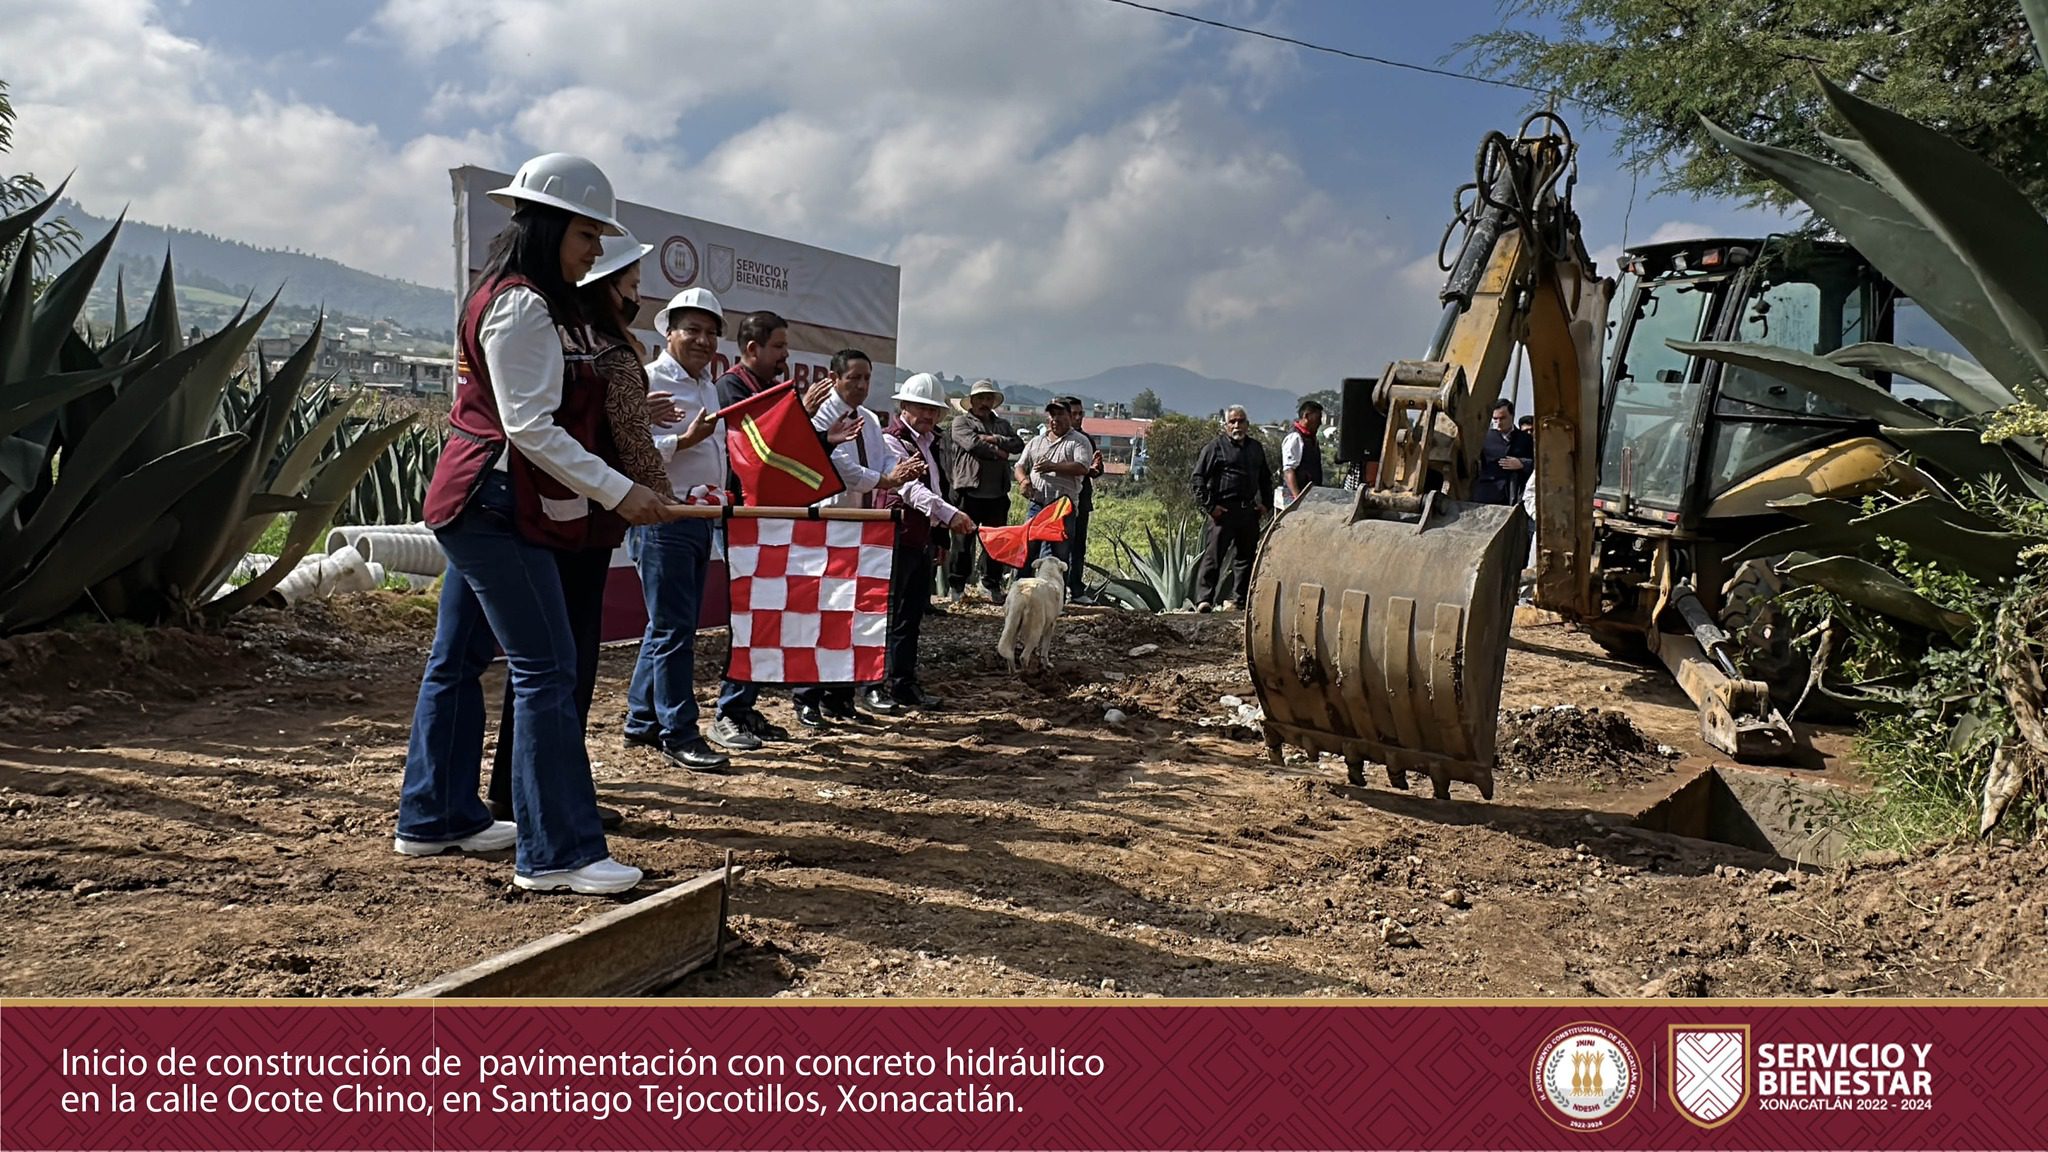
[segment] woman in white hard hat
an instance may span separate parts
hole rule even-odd
[[[602,347],[595,364],[606,386],[605,410],[608,439],[621,472],[668,500],[674,500],[666,470],[651,435],[648,377],[641,363],[642,349],[630,326],[638,319],[640,262],[653,249],[628,233],[604,238],[601,258],[577,284],[577,301]],[[600,655],[605,587],[610,575],[612,554],[625,538],[623,521],[598,519],[585,548],[554,552],[576,650],[575,703],[586,735]],[[493,817],[511,820],[512,749],[517,730],[515,693],[509,682],[504,693],[487,796]],[[599,805],[600,824],[609,829],[623,822],[618,810]]]
[[[492,200],[512,210],[512,222],[496,237],[463,309],[449,436],[428,491],[424,513],[448,558],[435,641],[425,670],[409,743],[395,847],[407,856],[516,847],[515,885],[529,889],[613,894],[637,886],[642,872],[611,859],[602,830],[575,698],[576,651],[554,553],[584,549],[608,513],[635,524],[671,519],[682,508],[622,473],[612,461],[604,417],[605,388],[596,368],[597,345],[571,288],[602,258],[602,236],[621,234],[611,184],[594,163],[558,152],[531,159]],[[478,794],[484,710],[480,675],[492,659],[493,638],[505,650],[517,716],[511,786],[515,822],[494,821]]]

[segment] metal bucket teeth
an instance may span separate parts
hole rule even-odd
[[[1517,579],[1526,553],[1529,525],[1520,505],[1500,506],[1435,500],[1425,514],[1395,511],[1375,494],[1313,489],[1277,520],[1262,544],[1252,579],[1246,635],[1255,684],[1264,708],[1269,751],[1289,744],[1344,756],[1356,783],[1367,760],[1385,765],[1390,785],[1405,789],[1408,771],[1427,772],[1439,797],[1448,797],[1450,781],[1467,781],[1491,799],[1496,722]]]

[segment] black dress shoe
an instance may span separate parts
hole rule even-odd
[[[942,706],[942,700],[927,693],[919,686],[913,685],[907,688],[893,692],[893,699],[901,706],[925,710],[939,710]]]
[[[724,771],[730,765],[730,758],[712,748],[701,737],[686,743],[672,746],[664,746],[661,750],[664,756],[673,763],[691,770],[716,773]]]
[[[826,726],[824,714],[819,706],[810,704],[798,704],[795,708],[795,713],[798,723],[807,728],[818,729]]]
[[[860,692],[859,705],[872,714],[883,716],[896,716],[902,712],[902,708],[885,692],[879,688],[868,688]]]
[[[622,735],[622,742],[628,747],[643,747],[659,749],[662,745],[660,731],[638,732],[631,730],[623,730]]]
[[[759,739],[785,741],[791,738],[789,732],[770,721],[759,710],[749,710],[740,721],[745,730]]]
[[[827,703],[821,707],[825,719],[842,723],[857,724],[866,723],[866,719],[850,700],[843,703]],[[799,720],[803,719],[800,711]]]

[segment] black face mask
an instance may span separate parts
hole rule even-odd
[[[630,326],[637,317],[640,307],[640,299],[636,296],[629,296],[620,298],[619,309],[623,322]]]

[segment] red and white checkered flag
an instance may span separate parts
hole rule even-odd
[[[801,520],[737,518],[727,522],[725,546],[731,605],[731,645],[726,677],[739,682],[798,684],[874,683],[883,681],[895,526],[892,521]]]

